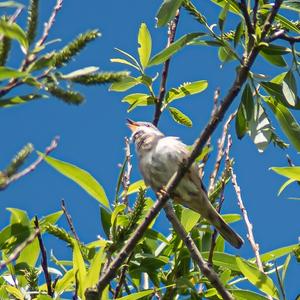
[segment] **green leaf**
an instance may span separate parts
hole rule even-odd
[[[6,208],[7,210],[11,212],[10,223],[10,224],[14,224],[17,223],[21,224],[25,226],[29,225],[30,220],[29,219],[26,211],[15,208]]]
[[[277,259],[290,253],[296,248],[297,248],[298,244],[293,244],[288,246],[287,246],[270,251],[260,255],[261,261],[264,262],[262,263],[267,262]],[[252,258],[253,261],[255,261],[255,258]]]
[[[35,100],[41,98],[45,99],[49,97],[45,95],[35,94],[27,94],[29,95],[25,95],[17,96],[0,100],[0,107],[4,108],[8,108],[16,105],[28,103],[30,101]]]
[[[236,256],[228,254],[223,252],[219,252],[215,251],[213,257],[213,263],[214,265],[230,269],[230,270],[239,272],[240,270],[236,262]],[[206,251],[202,253],[204,258],[207,259],[208,259],[209,255],[209,251]]]
[[[86,67],[69,73],[67,74],[62,74],[59,76],[63,79],[72,79],[80,76],[93,74],[94,73],[99,70],[99,68],[94,66],[89,66],[91,67]]]
[[[128,65],[138,70],[139,71],[140,71],[139,67],[132,63],[124,59],[118,58],[113,58],[109,60],[111,61],[111,62],[124,64],[127,65]]]
[[[239,43],[240,40],[244,33],[244,24],[245,23],[241,22],[237,25],[236,31],[235,29],[234,40],[234,48],[236,48]]]
[[[1,9],[3,7],[12,7],[23,8],[24,6],[24,5],[15,1],[2,1],[1,3],[0,1],[0,5]]]
[[[36,264],[40,253],[39,241],[38,243],[37,237],[33,242],[27,245],[22,251],[16,262],[17,262],[17,264],[21,263],[25,263],[31,267],[33,268]]]
[[[74,240],[73,247],[73,263],[74,275],[76,278],[77,276],[79,288],[78,286],[78,292],[80,297],[83,298],[84,294],[84,285],[86,278],[87,273],[86,270],[85,264],[82,256],[78,242]]]
[[[277,196],[278,196],[284,191],[287,186],[296,181],[297,180],[292,179],[288,179],[284,184],[281,184],[283,185],[279,188]]]
[[[157,65],[163,63],[176,53],[186,45],[194,39],[201,35],[200,33],[190,33],[183,36],[179,39],[163,50],[150,59],[150,61],[147,66],[152,66]]]
[[[293,52],[292,51],[290,48],[289,48],[277,45],[271,44],[267,44],[269,45],[265,47],[260,50],[269,55],[285,55]]]
[[[300,31],[296,25],[295,25],[289,20],[283,16],[279,14],[276,14],[275,19],[275,20],[280,22],[286,29],[293,31],[299,34],[300,32]]]
[[[107,237],[111,236],[110,235],[111,222],[110,224],[111,217],[111,213],[109,212],[104,208],[100,206],[100,210],[101,222],[102,227]]]
[[[4,20],[0,20],[0,33],[10,38],[18,41],[23,48],[25,53],[27,52],[28,47],[28,43],[25,32],[23,30],[20,26],[15,23],[11,23],[7,22]]]
[[[230,291],[236,300],[267,300],[268,298],[263,296],[263,295],[256,293],[252,291],[247,290],[235,289],[231,289],[228,291]]]
[[[166,103],[170,103],[175,100],[178,99],[191,95],[195,94],[200,93],[205,90],[208,86],[208,84],[207,80],[202,80],[198,81],[189,83],[185,83],[181,85],[177,88],[173,88],[167,92],[166,97]]]
[[[259,152],[263,152],[270,142],[272,137],[273,130],[270,122],[267,116],[263,107],[258,103],[256,103],[254,107],[254,111],[252,120],[249,122],[249,126],[250,136],[257,147]]]
[[[131,294],[120,298],[115,298],[118,300],[134,300],[139,299],[146,296],[150,295],[154,293],[154,290],[147,290],[143,291]]]
[[[233,223],[241,220],[241,216],[238,214],[223,214],[222,216],[224,220],[227,224]]]
[[[121,80],[122,81],[112,83],[112,84],[109,89],[109,91],[114,91],[121,92],[126,91],[135,86],[141,83],[140,82],[140,81],[133,77],[129,76]]]
[[[297,95],[297,86],[295,78],[292,71],[290,69],[286,74],[282,82],[282,91],[285,99],[288,103],[290,106],[294,107],[296,106],[298,102]]]
[[[177,10],[181,5],[183,1],[184,0],[164,0],[158,11],[156,15],[157,23],[157,27],[165,26],[170,20],[174,18]]]
[[[263,50],[261,50],[260,53],[261,56],[267,61],[273,65],[280,67],[286,67],[287,65],[284,59],[281,55],[271,55],[267,53]]]
[[[278,174],[286,177],[290,179],[293,179],[297,181],[300,181],[300,167],[296,166],[293,166],[289,167],[271,167],[270,169],[277,173]]]
[[[271,108],[276,118],[279,123],[282,130],[288,138],[298,152],[300,152],[300,126],[290,111],[283,105],[271,97],[263,97],[266,102]]]
[[[145,189],[148,187],[145,184],[144,180],[139,180],[135,182],[131,184],[130,183],[127,193],[127,195],[130,195],[136,193],[141,189]],[[121,194],[121,198],[124,194],[124,193],[123,191]]]
[[[237,59],[235,57],[235,56],[228,48],[224,47],[220,47],[218,50],[218,56],[221,62],[226,62]]]
[[[89,267],[87,275],[85,279],[84,284],[85,288],[84,289],[92,287],[97,284],[98,280],[99,280],[99,276],[102,264],[104,263],[105,255],[104,251],[105,249],[106,248],[101,248],[96,254],[93,259]]]
[[[282,272],[281,279],[283,283],[284,283],[286,275],[287,270],[291,259],[291,254],[289,254],[286,258],[285,263],[284,261]]]
[[[169,107],[168,110],[170,113],[173,119],[178,123],[184,125],[188,127],[192,127],[192,123],[191,119],[179,110],[178,109],[173,107]]]
[[[226,20],[228,12],[230,5],[228,1],[222,9],[219,15],[218,21],[219,27],[221,31],[222,32],[223,32],[224,24]]]
[[[0,80],[11,79],[13,79],[23,77],[29,75],[25,72],[22,72],[11,68],[5,67],[1,66],[3,67],[0,67]]]
[[[8,293],[12,295],[17,299],[19,300],[23,300],[25,299],[24,296],[21,291],[17,288],[13,286],[9,285],[5,285],[5,288]]]
[[[113,48],[116,50],[129,58],[138,69],[139,70],[141,70],[141,68],[138,62],[133,56],[126,52],[118,48]]]
[[[223,8],[227,5],[228,2],[230,4],[229,11],[231,11],[233,13],[240,15],[240,9],[236,1],[232,0],[210,0],[214,3]]]
[[[59,172],[70,179],[76,183],[82,188],[90,195],[94,198],[99,201],[99,203],[103,205],[109,209],[109,201],[107,197],[103,188],[90,173],[76,166],[71,164],[54,158],[49,156],[43,158],[47,163]],[[37,153],[41,156],[45,155],[40,152]]]
[[[192,210],[187,208],[183,208],[180,219],[181,223],[185,230],[189,233],[197,224],[200,218],[200,215]]]
[[[152,45],[152,41],[150,33],[145,23],[142,23],[139,30],[138,38],[138,42],[140,46],[138,49],[138,50],[140,61],[141,64],[144,69],[146,68],[150,58],[151,54]]]
[[[30,64],[27,70],[29,72],[31,72],[39,70],[50,67],[53,65],[54,61],[54,56],[55,52],[50,52],[52,53],[48,53],[34,61],[34,62]]]
[[[236,261],[238,266],[240,270],[247,279],[260,290],[268,295],[269,295],[276,299],[279,299],[279,295],[275,285],[274,284],[271,278],[259,270],[247,261],[243,260],[239,257],[236,257]]]
[[[249,84],[247,83],[244,88],[237,114],[235,126],[236,126],[236,132],[239,139],[241,139],[245,134],[249,128],[249,124],[253,118],[254,110],[254,103],[252,93],[252,91]]]
[[[156,99],[151,96],[151,95],[140,93],[136,93],[128,95],[122,99],[122,102],[126,102],[130,104],[130,105],[127,111],[130,112],[134,109],[139,106],[146,106],[155,104]]]

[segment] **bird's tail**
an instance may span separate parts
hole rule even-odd
[[[212,224],[219,232],[223,238],[236,248],[240,248],[243,244],[244,242],[242,238],[226,223],[222,217],[219,214],[214,217],[214,222],[212,222]]]
[[[199,201],[199,198],[197,199],[198,201],[182,202],[181,200],[181,204],[182,203],[190,208],[195,211],[199,213],[212,225],[216,228],[223,238],[233,246],[236,248],[240,248],[243,244],[244,242],[242,238],[226,223],[222,217],[215,209],[208,199],[202,198],[200,200],[205,199],[205,200],[206,201]]]

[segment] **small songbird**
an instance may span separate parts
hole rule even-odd
[[[177,137],[166,136],[161,132],[152,124],[148,122],[136,122],[128,119],[128,126],[132,132],[132,139],[135,143],[136,150],[139,160],[139,168],[146,184],[152,188],[157,194],[166,185],[173,174],[177,171],[179,166],[190,155],[186,145],[180,141]],[[236,233],[229,226],[215,209],[209,200],[201,179],[198,173],[196,164],[193,164],[192,166],[182,179],[171,196],[173,200],[197,212],[216,228],[223,237],[226,240],[233,246],[237,248],[241,247],[243,243],[243,239]]]

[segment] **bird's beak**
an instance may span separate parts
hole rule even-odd
[[[139,126],[140,125],[136,122],[130,119],[127,119],[127,125],[133,133],[134,132],[136,131],[136,130]]]

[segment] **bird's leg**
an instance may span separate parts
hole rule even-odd
[[[160,188],[156,193],[156,194],[159,199],[163,197],[169,197],[169,195],[166,190],[166,187],[164,186]]]

